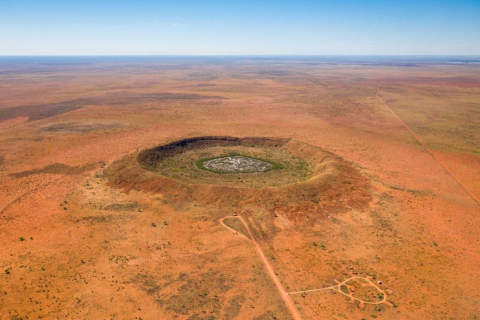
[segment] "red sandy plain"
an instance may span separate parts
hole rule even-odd
[[[376,291],[357,280],[347,283],[355,300],[333,290],[313,291],[289,296],[302,319],[478,319],[480,311],[480,65],[421,65],[315,63],[310,60],[267,60],[151,59],[122,61],[102,60],[85,63],[2,63],[0,71],[0,319],[294,319],[251,241],[221,224],[219,219],[235,212],[244,219],[287,293],[329,287],[353,277],[370,277],[387,296],[388,304],[364,304],[359,301],[375,301]],[[106,172],[127,155],[173,141],[196,136],[268,137],[289,139],[325,150],[342,158],[360,177],[349,192],[324,191],[329,205],[303,208],[291,202],[268,208],[251,197],[248,205],[241,206],[175,198],[173,190],[166,194],[112,184]],[[346,205],[361,189],[370,192],[363,205]]]

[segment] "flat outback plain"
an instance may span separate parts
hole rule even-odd
[[[0,58],[0,315],[0,319],[240,319],[480,319],[480,60],[402,58],[304,58],[188,57],[46,58]]]

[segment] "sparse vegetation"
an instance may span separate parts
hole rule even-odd
[[[321,290],[290,296],[304,319],[463,319],[477,316],[475,294],[480,286],[475,267],[479,222],[476,205],[465,190],[478,194],[479,170],[477,127],[480,65],[416,65],[328,64],[313,58],[288,60],[263,58],[229,64],[230,57],[219,64],[199,58],[183,60],[176,58],[118,62],[107,61],[65,65],[27,63],[15,70],[4,58],[0,64],[0,129],[3,136],[1,147],[0,218],[4,247],[0,254],[3,270],[0,295],[0,318],[50,319],[173,318],[196,320],[219,319],[292,319],[280,294],[268,274],[247,233],[234,214],[244,218],[282,285],[290,292],[327,287],[352,276],[376,276],[385,295],[360,279],[336,290]],[[278,170],[243,174],[217,174],[197,168],[197,160],[240,155],[269,161],[282,167]],[[206,134],[219,135],[215,143],[184,140]],[[399,120],[403,120],[433,153],[426,152]],[[380,95],[400,118],[391,113],[374,94],[379,85]],[[160,154],[152,151],[171,143],[176,147]],[[139,162],[144,151],[151,151],[147,162]],[[224,222],[234,231],[220,226],[219,219],[229,216]],[[351,304],[349,295],[363,299]],[[386,298],[388,302],[377,307],[374,303]]]
[[[226,224],[224,225],[226,225],[239,233],[249,238],[249,235],[245,227],[241,221],[238,219],[233,217],[231,218],[227,218],[222,221]]]

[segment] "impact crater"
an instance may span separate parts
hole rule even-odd
[[[138,155],[137,160],[145,169],[170,178],[190,184],[205,184],[244,187],[254,187],[258,188],[296,183],[307,180],[313,173],[313,168],[311,162],[287,148],[288,140],[282,139],[252,137],[248,138],[224,137],[212,136],[214,137],[201,137],[184,139],[143,151]]]
[[[179,204],[192,203],[241,210],[250,210],[252,206],[262,208],[273,215],[285,215],[296,221],[311,223],[317,218],[325,218],[330,214],[351,209],[364,209],[371,200],[371,187],[369,181],[352,165],[340,157],[318,147],[289,139],[254,137],[205,136],[183,139],[131,154],[112,163],[106,172],[110,185],[127,191],[136,190],[161,194],[163,199]]]

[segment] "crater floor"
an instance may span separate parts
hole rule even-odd
[[[244,156],[226,156],[217,158],[200,160],[198,164],[199,168],[204,169],[215,172],[222,173],[228,172],[229,173],[241,173],[262,172],[274,169],[277,167],[273,163],[267,162],[262,160]]]

